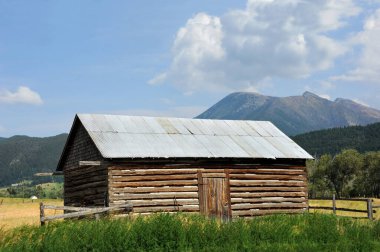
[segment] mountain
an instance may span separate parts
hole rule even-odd
[[[67,138],[67,134],[62,134],[55,136],[42,138],[23,136],[15,136],[8,138],[0,138],[0,186],[8,185],[24,179],[31,179],[35,180],[39,178],[33,177],[34,172],[50,172],[55,171],[57,163],[62,151]]]
[[[344,149],[355,149],[360,152],[375,151],[380,151],[380,123],[376,123],[365,126],[353,126],[341,128],[336,128],[310,132],[292,137],[292,139],[312,155],[332,154],[333,155],[338,153]]]
[[[239,92],[230,94],[201,114],[195,118],[223,119],[246,120],[267,120],[272,122],[288,135],[293,135],[322,129],[358,125],[366,125],[371,123],[380,122],[380,111],[354,102],[350,100],[339,98],[334,101],[330,101],[310,92],[306,92],[301,96],[279,97],[265,96],[260,94],[247,92]]]

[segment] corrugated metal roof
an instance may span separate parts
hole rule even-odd
[[[270,122],[264,121],[252,121],[193,119],[133,116],[88,114],[77,114],[78,117],[104,158],[225,158],[262,158],[273,159],[280,158],[311,159],[311,156]]]

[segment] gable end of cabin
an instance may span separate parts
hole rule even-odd
[[[104,160],[98,149],[96,147],[90,136],[78,118],[76,118],[71,130],[59,164],[58,169],[62,170],[64,175],[64,205],[69,206],[104,206],[108,204],[107,191],[108,187],[107,180],[107,171],[102,161]],[[99,165],[80,165],[84,161],[98,161]]]

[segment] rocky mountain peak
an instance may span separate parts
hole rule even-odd
[[[348,99],[338,98],[333,102],[325,99],[311,92],[307,91],[300,96],[280,97],[267,96],[255,93],[241,92],[228,95],[196,118],[223,119],[250,120],[265,120],[273,123],[288,135],[293,135],[316,130],[353,125],[366,125],[371,123],[380,122],[380,110],[364,106]]]
[[[321,97],[309,91],[305,91],[302,95],[303,97],[308,98],[319,98],[320,100]]]

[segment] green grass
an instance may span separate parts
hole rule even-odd
[[[379,221],[358,220],[330,215],[318,214],[288,215],[279,215],[255,218],[250,220],[241,219],[225,224],[210,219],[206,219],[199,215],[167,214],[155,214],[148,217],[139,217],[131,219],[105,219],[98,221],[83,220],[77,221],[53,222],[43,227],[25,226],[11,230],[0,230],[0,251],[7,251],[380,251],[380,225]]]
[[[63,196],[63,183],[61,182],[54,182],[43,183],[35,185],[32,184],[32,181],[23,181],[18,184],[24,183],[23,184],[23,186],[11,187],[4,187],[0,188],[0,197],[20,197],[29,198],[33,195],[38,197],[39,198],[62,198]],[[12,189],[13,193],[9,193],[8,189]]]

